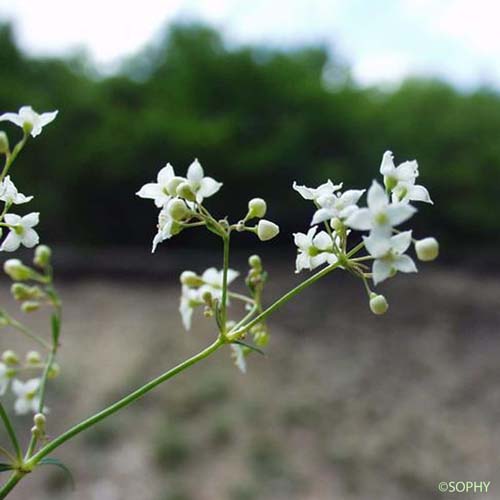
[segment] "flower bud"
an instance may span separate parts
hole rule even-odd
[[[44,294],[40,288],[36,286],[28,286],[24,284],[20,283],[13,283],[11,287],[11,292],[14,299],[19,301],[34,300],[43,298]]]
[[[52,253],[50,247],[43,245],[39,245],[35,250],[35,254],[33,262],[39,267],[44,268],[49,265]]]
[[[9,146],[9,142],[7,134],[4,131],[0,131],[0,154],[4,154],[8,153],[10,149]]]
[[[195,201],[196,197],[190,186],[188,182],[184,181],[178,185],[178,186],[176,190],[176,194],[181,198],[185,199],[189,201]]]
[[[46,422],[46,418],[42,413],[38,413],[34,415],[33,421],[37,430],[44,432],[45,430]]]
[[[181,284],[191,287],[195,288],[201,286],[203,283],[203,281],[200,276],[199,276],[195,273],[191,271],[183,271],[180,276],[180,280]]]
[[[259,270],[259,272],[262,268],[262,263],[261,258],[257,255],[253,254],[255,255],[251,255],[248,260],[249,265],[252,269]]]
[[[18,259],[8,259],[4,264],[4,270],[7,275],[12,279],[16,281],[22,281],[29,280],[33,275],[33,270],[25,265]]]
[[[336,217],[332,219],[330,223],[332,229],[333,229],[336,231],[341,231],[344,226],[343,222],[338,218]]]
[[[190,211],[187,207],[184,201],[178,198],[171,200],[167,207],[167,211],[170,216],[176,221],[180,221],[184,219],[189,215]]]
[[[2,356],[2,360],[6,365],[10,366],[14,366],[18,364],[19,364],[19,359],[16,353],[12,350],[7,350],[3,352]]]
[[[267,209],[267,205],[264,199],[259,198],[255,198],[250,200],[248,204],[248,212],[247,219],[254,218],[263,218],[266,213]]]
[[[435,260],[438,256],[439,252],[439,243],[435,238],[431,237],[427,237],[415,243],[415,249],[418,259],[422,261],[431,261]]]
[[[272,222],[265,219],[259,221],[257,228],[257,235],[261,241],[266,241],[270,240],[279,234],[279,226]]]
[[[21,309],[23,312],[28,313],[36,311],[40,308],[40,303],[36,301],[26,301],[21,305]]]
[[[202,295],[201,298],[206,305],[210,307],[212,307],[213,303],[213,298],[212,294],[209,290],[205,290]]]
[[[53,379],[59,376],[61,370],[59,364],[53,362],[49,370],[47,375],[49,379]]]
[[[166,186],[167,192],[171,195],[175,197],[177,188],[181,183],[185,181],[185,179],[181,177],[176,176],[169,180]]]
[[[370,295],[370,299],[369,304],[371,311],[376,315],[382,315],[386,313],[388,309],[388,303],[386,299],[383,295],[374,293],[372,292]]]
[[[38,365],[42,363],[42,359],[40,354],[36,351],[32,350],[27,353],[25,358],[26,362],[26,364],[31,365]]]

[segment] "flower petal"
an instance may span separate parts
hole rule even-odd
[[[331,209],[325,208],[321,208],[315,212],[312,219],[311,224],[312,225],[320,224],[321,223],[333,218],[335,215],[335,211]]]
[[[361,208],[349,216],[346,221],[345,224],[353,229],[360,230],[369,230],[372,226],[372,215],[370,210],[366,208]]]
[[[393,174],[395,167],[393,159],[393,153],[390,151],[386,151],[383,155],[382,161],[380,167],[380,173],[385,176],[387,176]]]
[[[387,207],[386,212],[389,222],[390,226],[396,226],[411,218],[416,211],[414,207],[408,204],[396,203],[398,204],[393,204]]]
[[[39,243],[39,236],[37,232],[33,229],[29,227],[24,234],[22,239],[22,243],[25,247],[29,248],[33,248],[35,246]]]
[[[197,193],[197,201],[200,202],[205,198],[207,198],[213,195],[219,191],[223,184],[210,177],[205,177],[201,180],[199,189]],[[201,200],[198,200],[200,198],[201,196]]]
[[[14,231],[10,231],[9,233],[3,242],[0,248],[0,251],[4,251],[11,252],[16,251],[19,247],[21,243],[21,237],[17,235]]]
[[[374,180],[371,186],[368,191],[367,200],[368,206],[371,211],[378,211],[383,208],[388,204],[388,197],[383,188],[378,182]]]
[[[20,223],[26,228],[30,228],[36,226],[39,222],[39,212],[32,212],[22,217],[21,221]]]
[[[409,273],[418,271],[413,260],[409,256],[405,255],[400,255],[395,258],[393,262],[394,267],[400,272]]]
[[[15,124],[16,125],[22,127],[24,122],[24,120],[18,114],[14,113],[5,113],[1,115],[0,116],[0,121],[8,121]]]
[[[390,241],[391,245],[395,252],[399,254],[403,254],[409,247],[411,243],[412,235],[412,230],[408,231],[404,231],[392,237]]]
[[[187,178],[190,182],[198,184],[200,183],[204,176],[204,172],[202,167],[198,160],[199,159],[195,159],[188,168],[187,173]]]
[[[174,169],[170,163],[167,163],[166,166],[161,169],[158,173],[157,178],[158,184],[162,187],[174,177],[175,175]]]
[[[313,240],[313,246],[319,250],[323,250],[331,249],[333,245],[331,237],[330,237],[326,231],[322,231],[316,235]]]
[[[373,279],[375,285],[385,280],[390,276],[392,269],[391,264],[386,260],[375,260],[372,267]]]
[[[391,247],[391,240],[387,237],[381,235],[377,233],[371,233],[369,237],[363,237],[366,249],[371,256],[375,258],[380,258],[386,255],[390,251]]]
[[[420,185],[415,185],[410,188],[409,197],[409,199],[415,201],[419,201],[428,203],[433,204],[433,202],[430,197],[430,195],[428,191],[424,186]]]

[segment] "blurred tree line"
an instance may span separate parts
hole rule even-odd
[[[0,28],[0,111],[13,111],[23,104],[32,104],[37,111],[61,110],[57,121],[29,146],[16,166],[16,181],[23,193],[37,195],[30,208],[42,211],[42,232],[52,241],[76,244],[145,244],[155,232],[156,211],[150,202],[133,197],[139,186],[155,177],[157,170],[169,160],[181,175],[196,156],[210,175],[225,182],[221,193],[209,201],[211,206],[236,218],[243,214],[250,196],[264,196],[270,207],[269,218],[280,222],[284,232],[304,230],[312,211],[291,189],[292,180],[314,186],[329,177],[350,187],[367,186],[377,172],[383,151],[393,149],[397,160],[417,158],[421,167],[421,182],[428,187],[437,206],[433,209],[420,205],[419,223],[424,235],[432,232],[458,249],[488,241],[491,245],[499,244],[500,184],[500,96],[488,88],[465,94],[442,82],[431,80],[408,80],[395,91],[360,88],[349,78],[349,71],[322,47],[283,51],[254,47],[228,48],[218,33],[204,26],[181,25],[171,28],[163,39],[129,60],[110,76],[98,75],[83,56],[65,59],[29,58],[17,48],[9,25]],[[12,138],[19,131],[4,124]],[[281,241],[289,243],[289,235],[282,235]],[[200,238],[194,231],[187,239]]]

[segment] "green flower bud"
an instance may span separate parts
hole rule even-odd
[[[200,286],[204,283],[200,276],[199,276],[195,273],[191,271],[183,271],[180,276],[180,280],[181,284],[191,287],[195,288]]]
[[[267,205],[264,199],[259,198],[255,198],[250,200],[248,204],[248,212],[247,219],[254,218],[263,218],[266,213],[267,209]]]
[[[206,305],[210,307],[212,307],[213,303],[213,298],[212,294],[209,290],[205,290],[207,291],[204,291],[201,297],[201,298]]]
[[[40,299],[44,297],[44,293],[39,287],[35,286],[28,286],[24,284],[20,283],[13,283],[11,287],[11,292],[14,299],[20,301],[32,300],[36,300]]]
[[[54,362],[51,366],[49,370],[47,375],[49,379],[53,379],[59,376],[61,371],[59,364]]]
[[[188,182],[184,181],[177,186],[176,193],[179,197],[184,199],[188,201],[194,201],[196,200],[196,196]]]
[[[439,253],[439,243],[435,238],[431,237],[427,237],[415,243],[415,249],[418,259],[422,261],[433,261],[438,257]]]
[[[259,256],[255,254],[249,257],[248,262],[250,267],[258,271],[262,270],[262,262],[260,256]]]
[[[16,281],[22,281],[29,280],[33,275],[33,270],[27,266],[26,266],[18,259],[8,259],[4,264],[4,272],[12,279]]]
[[[181,177],[175,176],[167,183],[166,188],[168,192],[170,195],[175,196],[177,188],[181,183],[185,181],[185,179]]]
[[[272,222],[265,219],[259,221],[257,228],[257,235],[261,241],[267,241],[272,239],[279,234],[279,226]]]
[[[9,142],[7,134],[4,131],[0,131],[0,154],[6,154],[10,151]]]
[[[44,245],[40,245],[36,248],[33,263],[39,267],[44,268],[49,265],[52,253],[50,247]]]
[[[191,212],[186,205],[185,202],[178,198],[171,201],[168,205],[167,211],[170,216],[176,221],[180,221],[186,218]]]
[[[42,413],[39,413],[35,414],[33,419],[35,426],[39,431],[44,432],[45,430],[46,422],[46,418]]]
[[[36,311],[40,308],[40,303],[36,301],[26,301],[21,305],[21,309],[23,312],[28,313]]]
[[[372,292],[370,295],[369,305],[372,312],[377,315],[382,315],[386,313],[389,307],[388,303],[386,299],[383,295]]]
[[[40,353],[36,351],[32,350],[27,353],[25,357],[26,364],[31,365],[38,365],[42,363],[42,359]]]
[[[2,356],[2,360],[6,365],[10,366],[14,366],[19,364],[19,358],[16,353],[12,350],[7,350],[3,352]]]

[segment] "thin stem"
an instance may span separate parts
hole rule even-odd
[[[229,265],[230,234],[229,229],[226,234],[223,238],[223,272],[222,295],[222,309],[221,314],[222,324],[222,328],[225,332],[226,328],[227,316],[227,306],[228,286],[227,282]]]
[[[51,350],[52,346],[45,340],[34,333],[22,324],[13,318],[4,313],[9,325],[15,328],[22,333],[42,346],[44,349]]]
[[[2,419],[13,446],[18,460],[21,461],[22,459],[22,452],[16,434],[9,417],[0,401],[0,418]]]
[[[348,259],[357,253],[363,248],[365,244],[363,240],[362,242],[361,242],[350,250],[346,255],[346,256]]]
[[[25,132],[20,142],[16,144],[16,145],[11,153],[6,155],[6,159],[5,162],[4,167],[0,175],[0,183],[8,173],[10,168],[18,155],[21,151],[26,143],[29,136],[30,135]]]
[[[11,474],[11,475],[8,480],[4,484],[0,490],[0,500],[3,500],[12,490],[22,478],[25,474],[26,473],[21,471],[17,470]]]
[[[11,463],[15,463],[16,462],[16,458],[5,448],[2,446],[0,446],[0,453],[4,455],[7,459],[11,461]]]
[[[215,342],[194,356],[186,360],[175,367],[147,383],[135,391],[131,393],[115,403],[71,428],[51,441],[43,447],[25,463],[26,470],[30,470],[44,457],[73,437],[94,425],[140,398],[162,383],[178,374],[193,365],[206,358],[220,348],[225,342],[220,336]]]
[[[288,292],[248,323],[242,327],[231,333],[228,337],[229,341],[237,340],[242,334],[256,324],[260,323],[264,319],[274,311],[303,290],[341,265],[341,262],[337,262],[324,268]]]
[[[256,303],[249,312],[235,325],[231,331],[236,331],[243,325],[258,311],[258,307]]]
[[[255,300],[242,294],[241,294],[234,292],[228,291],[228,296],[231,298],[233,298],[252,305],[255,303]]]

